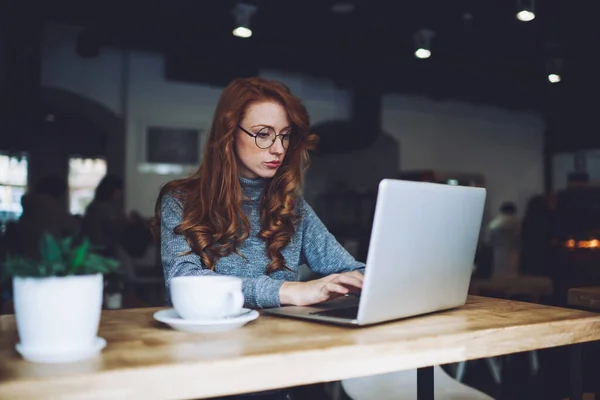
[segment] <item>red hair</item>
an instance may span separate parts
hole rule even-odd
[[[301,191],[304,170],[309,166],[308,150],[315,149],[317,136],[309,132],[309,116],[300,99],[293,95],[288,87],[280,82],[254,77],[233,80],[223,91],[218,103],[203,155],[203,159],[197,171],[187,178],[171,181],[162,187],[155,208],[156,223],[161,220],[161,199],[169,192],[183,204],[183,215],[181,223],[174,229],[174,233],[184,235],[193,252],[199,255],[205,267],[213,271],[219,259],[237,251],[238,246],[249,236],[249,222],[241,207],[243,196],[239,180],[234,144],[235,135],[239,124],[252,104],[267,101],[276,102],[286,110],[288,118],[293,127],[291,144],[279,169],[266,185],[261,204],[261,228],[259,235],[266,243],[267,253],[271,261],[266,268],[267,274],[286,268],[282,250],[290,241],[295,232],[299,216],[295,207]]]

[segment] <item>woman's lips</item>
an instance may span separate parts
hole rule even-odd
[[[280,166],[281,164],[281,162],[279,161],[269,161],[271,162],[267,162],[263,163],[269,168],[276,168]]]

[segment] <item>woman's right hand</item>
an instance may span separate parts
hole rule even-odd
[[[322,278],[306,282],[284,282],[280,289],[279,295],[281,305],[287,305],[306,306],[319,303],[337,298],[345,295],[349,293],[360,293],[363,281],[363,274],[358,271],[353,271],[337,274],[332,274]]]

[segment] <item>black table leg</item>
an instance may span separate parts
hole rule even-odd
[[[571,393],[570,400],[583,400],[583,378],[582,355],[582,350],[583,344],[575,344],[570,346],[570,377]]]
[[[434,400],[434,372],[433,367],[426,367],[417,369],[417,396],[418,400]]]

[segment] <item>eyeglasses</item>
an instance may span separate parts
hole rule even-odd
[[[249,136],[254,138],[256,146],[262,149],[266,149],[271,147],[274,144],[278,137],[280,138],[283,148],[287,150],[287,149],[291,147],[295,147],[295,144],[292,144],[292,129],[284,133],[277,134],[273,128],[269,127],[264,127],[260,129],[257,133],[253,133],[245,129],[240,125],[237,126]]]

